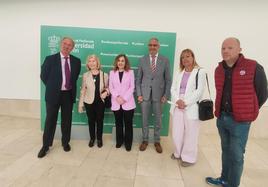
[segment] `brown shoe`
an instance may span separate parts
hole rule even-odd
[[[158,153],[162,153],[162,151],[163,151],[161,146],[159,142],[155,142],[154,144],[155,148]]]
[[[194,165],[194,163],[190,163],[188,162],[182,161],[181,164],[182,167],[188,167]]]
[[[148,146],[148,142],[147,141],[143,141],[140,146],[139,148],[141,152],[142,151],[146,150],[147,146]]]

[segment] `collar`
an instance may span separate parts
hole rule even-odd
[[[234,69],[239,62],[241,62],[242,58],[243,60],[244,58],[243,54],[240,53],[238,59],[237,60],[232,67],[229,67],[225,61],[223,60],[222,62],[224,69]]]
[[[155,56],[155,58],[158,58],[158,52]],[[149,57],[152,58],[152,56],[153,55],[149,54]]]
[[[65,56],[60,52],[61,59],[65,58]],[[70,59],[70,55],[66,56]]]

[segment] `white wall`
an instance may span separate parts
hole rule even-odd
[[[240,39],[244,54],[246,57],[255,59],[265,67],[266,72],[268,72],[268,54],[267,50],[268,36],[268,4],[264,1],[255,1],[239,0],[235,2],[229,1],[188,1],[182,4],[179,0],[175,1],[144,1],[140,0],[136,1],[116,1],[102,0],[82,1],[84,0],[73,1],[51,0],[44,2],[35,2],[34,0],[18,1],[3,0],[0,4],[0,39],[1,43],[0,48],[1,57],[0,64],[0,83],[1,87],[0,98],[21,99],[40,99],[40,81],[39,77],[40,69],[40,25],[71,26],[95,28],[123,29],[132,30],[177,32],[176,57],[177,62],[180,51],[185,48],[190,48],[194,50],[198,63],[207,69],[211,78],[211,86],[213,89],[213,73],[218,61],[221,61],[220,49],[223,39],[230,36],[234,36]]]

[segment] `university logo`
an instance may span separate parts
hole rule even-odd
[[[54,54],[58,51],[59,47],[60,37],[55,35],[51,36],[49,36],[48,39],[48,47],[50,51],[50,54]]]

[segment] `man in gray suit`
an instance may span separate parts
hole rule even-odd
[[[151,38],[148,44],[149,54],[141,58],[138,70],[136,81],[136,89],[138,98],[138,102],[141,103],[143,128],[142,126],[143,140],[139,148],[141,152],[147,148],[148,144],[149,125],[148,123],[149,115],[151,115],[151,107],[153,108],[154,118],[155,118],[154,131],[154,142],[155,148],[158,153],[162,153],[162,148],[160,142],[160,132],[162,120],[162,104],[165,103],[170,96],[171,80],[169,61],[166,57],[162,56],[158,53],[160,46],[159,42],[157,38]]]

